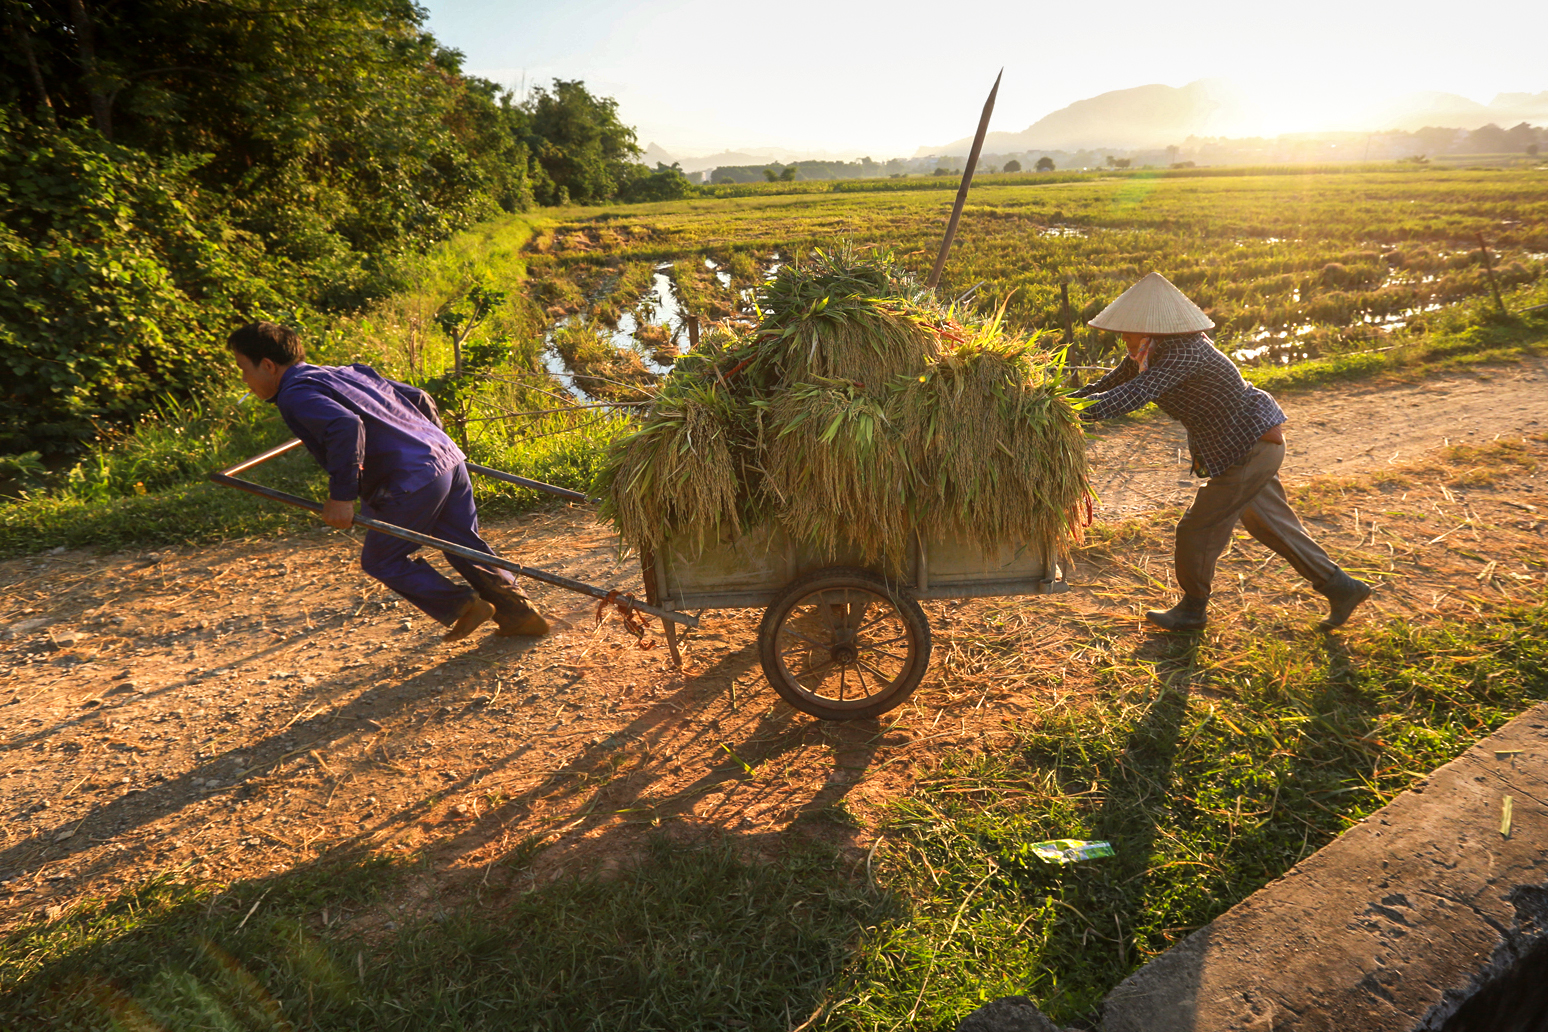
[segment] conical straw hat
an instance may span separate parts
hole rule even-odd
[[[1161,274],[1153,271],[1129,288],[1087,324],[1092,327],[1119,332],[1154,334],[1176,334],[1197,332],[1214,328],[1214,324],[1205,313]]]

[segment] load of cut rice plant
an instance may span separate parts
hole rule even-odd
[[[857,546],[869,564],[897,570],[906,562],[913,534],[971,541],[990,551],[1008,544],[1055,552],[1080,532],[1075,510],[1090,496],[1081,426],[1060,384],[1063,356],[1005,331],[999,317],[975,321],[920,292],[891,254],[843,248],[813,254],[782,269],[759,295],[759,325],[745,334],[717,330],[677,362],[637,431],[614,442],[597,483],[604,511],[629,547],[655,551],[669,538],[698,548],[771,522],[830,555]]]

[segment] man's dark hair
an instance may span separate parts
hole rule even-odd
[[[241,327],[228,336],[228,347],[246,357],[255,367],[265,358],[273,360],[277,366],[288,366],[305,358],[305,349],[296,331],[289,327],[266,321],[257,321]]]

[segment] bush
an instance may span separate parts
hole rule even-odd
[[[619,190],[618,199],[627,202],[643,202],[676,200],[693,196],[696,192],[694,185],[684,175],[678,163],[674,163],[670,166],[658,163],[655,172],[644,172],[644,166],[635,166],[641,169],[640,175],[623,183]]]
[[[26,125],[0,108],[0,326],[0,452],[42,451],[45,455],[77,452],[104,427],[127,424],[167,397],[186,396],[225,364],[222,343],[231,326],[249,313],[281,305],[262,274],[269,262],[261,248],[235,233],[214,212],[202,210],[190,173],[200,162],[195,158],[162,160],[106,142],[96,131],[71,125],[55,133]]]

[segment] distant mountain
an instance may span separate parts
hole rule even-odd
[[[679,160],[655,143],[651,142],[645,148],[641,156],[641,162],[652,168],[658,163],[670,166]]]
[[[1180,88],[1157,84],[1110,92],[1072,104],[1050,114],[1019,133],[998,132],[987,134],[985,148],[986,153],[1009,153],[1033,150],[1075,150],[1104,147],[1137,149],[1178,144],[1189,136],[1227,136],[1240,133],[1250,114],[1237,89],[1225,80],[1205,79]],[[965,155],[972,145],[970,136],[943,146],[920,148],[916,155]]]
[[[1206,78],[1179,88],[1162,85],[1149,85],[1105,93],[1054,111],[1020,132],[992,132],[986,135],[985,153],[998,154],[1059,150],[1072,151],[1104,148],[1137,150],[1183,144],[1190,137],[1257,136],[1252,110],[1237,88],[1228,81]],[[1414,93],[1352,113],[1335,126],[1321,126],[1322,131],[1339,130],[1349,132],[1414,131],[1428,126],[1472,130],[1491,123],[1507,128],[1520,123],[1548,124],[1548,93],[1500,93],[1487,105],[1456,94],[1440,92]],[[965,156],[972,145],[969,136],[946,145],[920,147],[915,156]]]
[[[1436,92],[1423,92],[1406,95],[1373,110],[1360,118],[1363,123],[1359,128],[1377,131],[1388,130],[1414,131],[1426,127],[1442,127],[1472,130],[1491,123],[1507,128],[1522,122],[1541,124],[1548,121],[1548,91],[1540,93],[1501,93],[1486,105],[1455,94]]]

